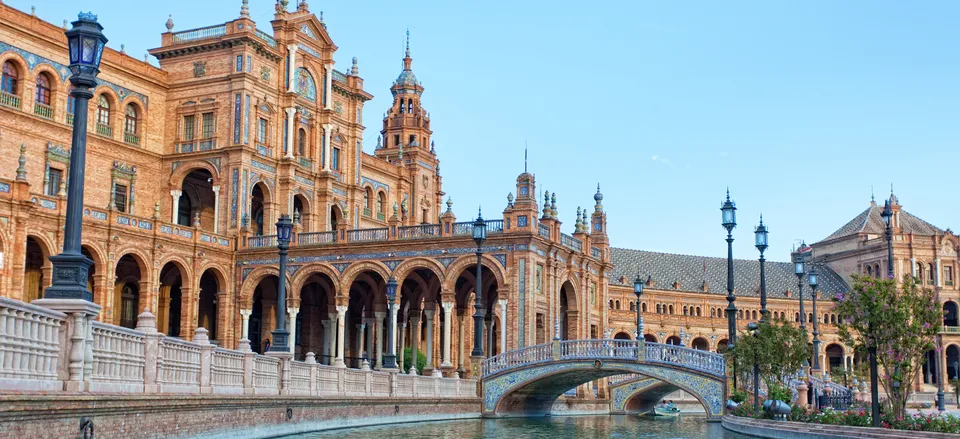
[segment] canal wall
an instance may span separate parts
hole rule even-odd
[[[239,439],[268,437],[346,427],[427,421],[480,418],[480,398],[457,399],[363,398],[324,398],[293,396],[161,395],[58,395],[0,395],[0,439],[15,438],[74,438],[81,434],[81,418],[91,421],[97,439],[120,438],[126,439],[169,438]]]
[[[892,439],[957,439],[957,435],[942,433],[896,430],[877,428],[841,426],[796,422],[764,420],[731,416],[727,415],[722,418],[722,426],[727,430],[751,436],[772,439],[840,439],[863,438]]]

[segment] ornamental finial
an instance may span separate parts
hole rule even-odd
[[[507,194],[508,207],[513,207],[513,202],[514,198],[512,192],[511,192]]]
[[[308,10],[308,5],[306,1],[305,0],[301,0],[298,4],[298,11],[301,12],[307,12]]]
[[[172,14],[168,15],[168,20],[167,20],[165,25],[168,32],[172,32],[174,28],[174,23],[172,19]]]
[[[409,27],[406,31],[406,45],[405,56],[406,58],[410,58],[410,36]]]
[[[351,75],[354,76],[358,76],[358,61],[357,57],[353,57],[352,60]]]
[[[446,201],[447,209],[446,213],[452,213],[452,204],[453,206],[452,198],[448,196],[448,200]]]
[[[242,3],[240,15],[243,18],[249,18],[249,8],[248,6],[249,0],[242,0]]]
[[[435,142],[433,141],[431,141],[431,146],[430,153],[435,155],[436,154],[435,147]]]
[[[544,191],[544,195],[543,216],[545,218],[549,218],[550,216],[550,194],[548,191]]]
[[[96,22],[98,18],[96,14],[94,14],[91,12],[81,12],[77,15],[79,20],[91,21]]]
[[[26,147],[25,143],[22,143],[20,149],[20,153],[18,161],[19,165],[16,171],[16,180],[21,181],[25,181],[27,180],[26,176],[27,172],[25,167],[26,161]]]
[[[556,201],[556,193],[554,192],[551,196],[551,201],[550,205],[551,217],[555,219],[559,218],[558,217],[558,213]]]
[[[581,233],[583,224],[581,217],[581,211],[582,213],[581,207],[578,206],[577,209],[576,216],[575,229],[575,233]]]

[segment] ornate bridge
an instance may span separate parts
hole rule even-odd
[[[532,346],[512,351],[484,360],[481,366],[481,376],[484,394],[483,415],[487,417],[514,414],[547,414],[556,399],[567,390],[599,378],[624,374],[641,374],[644,385],[624,394],[625,402],[646,392],[664,392],[682,389],[697,398],[704,407],[709,419],[718,421],[723,414],[723,405],[726,398],[726,370],[723,355],[684,347],[639,341],[606,339],[602,340],[555,340],[551,343]],[[617,395],[611,394],[612,402]]]

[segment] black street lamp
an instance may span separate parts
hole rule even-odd
[[[803,299],[803,277],[805,273],[804,261],[801,252],[794,255],[795,270],[795,274],[798,280],[799,311],[799,324],[801,329],[805,329],[806,316]]]
[[[277,327],[272,333],[273,339],[269,352],[287,354],[291,351],[288,342],[289,332],[285,329],[286,317],[286,267],[287,257],[293,224],[288,214],[282,214],[276,224],[277,234],[277,245],[279,257],[279,275],[276,313]]]
[[[483,323],[485,315],[484,304],[481,291],[482,287],[481,277],[482,265],[482,245],[486,238],[486,225],[485,221],[482,217],[482,213],[478,208],[478,216],[473,225],[473,238],[477,246],[477,261],[475,291],[475,307],[474,322],[475,326],[474,337],[474,346],[470,356],[475,357],[483,357]]]
[[[870,371],[871,391],[871,404],[872,424],[875,428],[880,426],[879,391],[877,349],[875,345],[870,345],[868,349]],[[885,224],[888,255],[887,268],[887,277],[893,280],[892,230],[890,220],[893,215],[890,206],[889,198],[885,203],[881,216]]]
[[[736,209],[735,204],[730,198],[728,188],[726,197],[726,201],[722,203],[721,209],[722,213],[722,225],[727,231],[728,256],[727,273],[727,296],[728,306],[726,310],[728,319],[728,349],[734,349],[736,342],[736,327],[737,309],[735,305],[734,286],[734,275],[732,249],[733,238],[732,237],[732,231],[736,225]],[[733,374],[733,388],[737,389],[736,358],[734,355]]]
[[[396,342],[395,331],[397,306],[395,302],[397,291],[398,283],[395,278],[391,276],[386,283],[386,295],[390,320],[387,326],[387,332],[388,348],[384,358],[384,368],[390,370],[398,369],[396,350]]]
[[[758,352],[759,348],[758,343],[759,327],[757,323],[751,321],[747,327],[754,339],[755,344],[754,349],[753,376],[754,402],[754,415],[758,417],[760,413],[759,408],[759,373]]]
[[[643,293],[643,281],[641,278],[638,269],[638,275],[634,282],[634,293],[637,298],[636,310],[637,316],[637,327],[636,338],[638,341],[644,338],[643,329],[644,331],[643,318],[641,308],[641,297]]]
[[[760,289],[761,321],[766,323],[768,314],[767,307],[767,297],[765,277],[765,262],[764,253],[768,246],[768,228],[763,224],[762,215],[761,213],[760,219],[760,223],[755,230],[755,244],[760,253],[759,261],[760,263]]]
[[[94,262],[81,253],[81,242],[86,140],[88,111],[88,102],[93,96],[92,90],[97,84],[102,52],[107,39],[101,32],[103,28],[97,21],[97,16],[89,12],[79,14],[78,20],[73,22],[70,30],[65,32],[68,41],[71,75],[69,79],[74,88],[70,95],[75,98],[75,113],[70,155],[69,183],[67,203],[63,250],[60,254],[49,258],[53,266],[53,284],[45,290],[44,297],[50,299],[79,299],[93,302],[93,294],[87,287],[89,269]]]
[[[937,348],[935,361],[931,364],[933,372],[937,377],[938,390],[937,395],[937,403],[938,411],[942,412],[945,410],[944,391],[944,371],[941,371],[940,356],[943,351],[943,345],[942,334],[938,334],[936,337]],[[939,275],[938,271],[934,270],[934,283],[936,303],[941,303],[940,298]]]
[[[814,318],[812,322],[813,326],[813,370],[819,372],[821,368],[820,361],[820,341],[818,337],[819,333],[818,329],[819,317],[817,313],[817,293],[818,277],[815,264],[811,264],[810,271],[808,275],[808,281],[811,288],[812,308]]]

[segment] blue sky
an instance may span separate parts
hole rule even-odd
[[[755,259],[752,231],[761,212],[770,229],[769,259],[785,260],[797,239],[820,240],[867,207],[873,186],[879,200],[889,193],[891,182],[905,209],[944,229],[960,219],[958,155],[960,108],[959,2],[943,1],[623,1],[619,2],[517,1],[312,1],[309,8],[323,15],[338,49],[335,60],[342,71],[356,55],[367,90],[377,97],[365,106],[365,150],[371,151],[390,99],[389,84],[400,72],[404,29],[411,28],[413,69],[426,88],[423,104],[431,114],[444,185],[461,220],[471,217],[481,203],[487,216],[497,216],[523,167],[523,144],[529,144],[529,170],[536,174],[539,189],[557,193],[559,212],[567,233],[572,232],[577,206],[592,208],[597,183],[601,184],[612,243],[616,246],[666,252],[726,256],[719,209],[727,185],[739,207],[734,256]],[[109,0],[83,0],[83,9],[97,12],[114,49],[125,43],[127,53],[139,57],[159,43],[169,13],[180,30],[220,23],[238,17],[241,0],[138,2],[134,9]],[[76,17],[76,2],[64,0],[5,0],[9,4],[29,12],[31,3],[40,3],[37,15],[56,24]],[[259,27],[269,29],[273,0],[251,0],[250,10]]]

